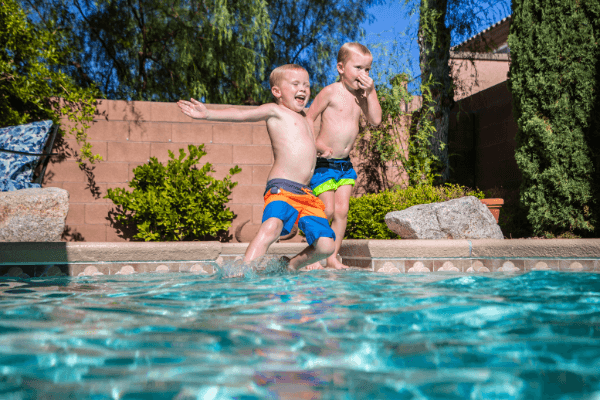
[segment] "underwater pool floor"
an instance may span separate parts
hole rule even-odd
[[[245,269],[242,277],[228,278],[236,263],[227,261],[213,273],[138,273],[129,275],[61,276],[33,278],[3,276],[0,280],[0,397],[14,399],[45,398],[126,399],[558,399],[600,399],[600,273],[551,271],[470,273],[449,271],[418,274],[388,274],[356,269],[345,271],[323,270],[293,273],[282,272],[276,264],[260,272]]]

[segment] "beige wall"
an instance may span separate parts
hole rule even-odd
[[[451,53],[450,63],[456,88],[454,101],[458,101],[499,84],[507,80],[510,64],[509,54],[473,53]]]
[[[222,179],[234,165],[238,165],[243,171],[233,177],[239,184],[234,188],[229,206],[237,215],[230,230],[234,241],[247,242],[254,236],[261,222],[264,188],[273,160],[269,137],[264,122],[235,124],[192,120],[181,113],[175,103],[110,101],[104,99],[98,103],[98,112],[87,133],[94,152],[102,155],[104,161],[79,167],[76,160],[77,144],[74,139],[57,140],[55,150],[62,155],[52,159],[45,176],[44,187],[62,187],[70,192],[70,209],[67,219],[64,240],[69,241],[113,242],[127,240],[127,236],[113,227],[109,216],[114,204],[105,197],[108,188],[127,187],[134,168],[148,161],[152,156],[163,162],[168,161],[168,149],[176,153],[181,148],[186,149],[188,144],[198,145],[204,143],[208,154],[201,159],[202,163],[210,162],[216,171],[212,176]],[[465,57],[465,53],[454,53],[451,60],[456,81],[463,83],[456,96],[456,101],[480,92],[506,80],[509,62],[507,55],[482,55]],[[393,165],[388,167],[387,180],[377,181],[382,171],[376,169],[355,150],[351,156],[359,177],[354,193],[358,195],[383,189],[406,181],[406,175],[399,175]],[[407,141],[406,128],[411,119],[407,117],[394,132],[399,143]],[[417,97],[406,107],[407,111],[418,109],[421,99]],[[468,107],[481,108],[474,103],[482,101],[483,97],[473,95]],[[206,105],[210,108],[225,108],[229,105]],[[66,129],[71,124],[66,120],[61,123]],[[301,237],[297,236],[287,240],[300,241]],[[457,138],[463,148],[466,142]],[[454,125],[455,133],[462,128]],[[240,109],[252,106],[235,106]],[[468,104],[461,100],[463,107]]]
[[[87,133],[94,152],[102,155],[104,161],[89,166],[84,170],[78,167],[74,149],[79,148],[74,140],[68,139],[57,144],[57,150],[65,156],[53,159],[46,173],[44,185],[64,188],[70,192],[70,210],[66,221],[67,229],[65,240],[106,241],[125,241],[109,223],[108,214],[114,204],[108,199],[104,199],[108,188],[127,187],[127,183],[133,176],[132,172],[135,167],[147,162],[152,155],[162,162],[168,161],[168,149],[176,153],[181,148],[187,149],[188,144],[198,145],[204,142],[207,155],[200,161],[212,163],[216,172],[212,175],[220,180],[235,165],[241,166],[242,172],[234,176],[238,183],[233,192],[229,206],[237,215],[233,228],[245,221],[255,224],[260,223],[262,212],[262,195],[273,158],[265,123],[245,123],[233,124],[197,121],[183,115],[175,103],[109,101],[99,101],[98,114]],[[209,105],[209,108],[221,108],[226,106]],[[63,126],[68,126],[68,121],[63,121]]]
[[[175,103],[110,101],[102,99],[98,106],[98,112],[88,132],[90,142],[93,146],[93,152],[101,155],[104,160],[92,165],[86,164],[84,169],[79,167],[76,158],[77,143],[73,139],[57,140],[55,151],[62,155],[52,159],[45,176],[44,187],[58,187],[68,190],[70,197],[70,208],[66,223],[65,241],[113,242],[127,240],[127,236],[111,225],[109,213],[115,208],[111,200],[104,198],[109,188],[128,187],[128,181],[133,178],[133,169],[154,157],[163,162],[168,161],[168,149],[177,154],[180,148],[187,149],[188,144],[198,145],[204,143],[208,154],[201,159],[201,163],[210,162],[216,171],[212,176],[221,180],[233,166],[238,165],[243,171],[233,177],[239,183],[234,189],[228,206],[237,214],[230,230],[234,242],[238,241],[247,242],[254,236],[261,222],[263,205],[263,194],[268,174],[273,162],[273,156],[265,123],[225,123],[194,120],[181,113]],[[361,194],[368,190],[369,180],[366,172],[369,168],[368,163],[352,153],[352,158],[359,175],[359,184],[355,192]],[[392,171],[388,175],[392,181],[402,178]],[[231,106],[221,105],[206,105],[210,108],[225,108]],[[287,240],[294,242],[303,240],[299,235]],[[70,124],[65,119],[62,123],[66,129]],[[235,106],[241,109],[252,106]]]

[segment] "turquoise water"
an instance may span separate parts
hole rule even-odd
[[[129,399],[537,399],[600,399],[600,274],[583,273],[535,272],[519,275],[384,275],[359,271],[316,271],[294,274],[255,275],[230,279],[217,275],[166,274],[64,278],[0,279],[0,399],[52,398]]]

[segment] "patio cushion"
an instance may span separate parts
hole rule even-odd
[[[53,123],[51,120],[48,120],[21,125],[0,128],[0,149],[32,153],[42,153]],[[10,153],[0,152],[0,191],[7,191],[28,188],[37,188],[41,186],[32,182],[34,170],[38,162],[39,156],[28,156]]]

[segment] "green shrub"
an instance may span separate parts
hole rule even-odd
[[[600,145],[598,73],[600,65],[600,47],[598,39],[600,32],[600,1],[550,0],[513,0],[513,13],[508,42],[511,50],[511,60],[509,86],[513,99],[514,115],[519,129],[516,137],[517,145],[515,159],[522,173],[521,200],[527,211],[527,217],[535,233],[551,232],[558,234],[568,231],[592,234],[598,219],[598,184],[600,176]]]
[[[398,236],[388,229],[384,219],[388,212],[403,210],[415,205],[441,202],[466,196],[473,196],[480,199],[484,198],[483,192],[455,184],[446,184],[442,186],[423,186],[411,187],[394,191],[386,191],[376,194],[367,194],[357,198],[351,198],[345,237],[349,239],[394,239]]]
[[[101,97],[100,91],[93,85],[82,87],[62,67],[68,60],[72,62],[69,45],[64,31],[58,29],[53,20],[48,20],[46,26],[36,26],[29,21],[25,12],[19,3],[26,3],[13,0],[1,0],[0,5],[0,42],[4,43],[0,51],[0,127],[18,125],[41,120],[51,119],[55,123],[61,123],[65,133],[76,139],[79,146],[77,157],[79,162],[87,161],[91,163],[102,160],[101,156],[92,152],[92,146],[87,137],[87,132],[96,112],[96,98]]]
[[[237,167],[232,168],[223,180],[217,180],[208,174],[215,171],[208,162],[200,170],[195,167],[201,157],[207,154],[204,150],[204,145],[196,146],[188,145],[189,157],[182,148],[178,158],[169,150],[170,159],[165,167],[153,156],[148,163],[134,169],[134,178],[128,185],[134,190],[130,192],[123,188],[109,189],[106,197],[112,200],[115,205],[119,206],[119,211],[115,216],[115,220],[126,228],[137,232],[132,239],[151,241],[183,241],[224,239],[235,213],[224,205],[229,201],[231,190],[238,183],[231,180],[232,175],[239,173],[241,169]]]

